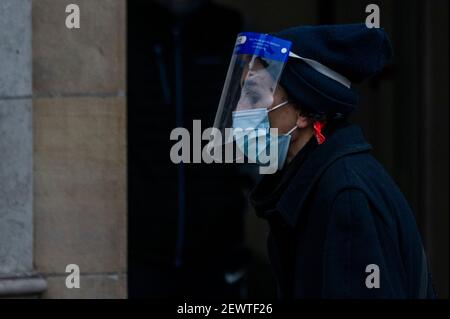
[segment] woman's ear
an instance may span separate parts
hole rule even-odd
[[[298,114],[297,121],[296,123],[298,128],[302,129],[308,127],[308,126],[312,126],[312,122],[313,122],[311,118],[301,115],[300,111]]]

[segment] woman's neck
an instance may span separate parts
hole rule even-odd
[[[287,159],[286,160],[289,164],[292,160],[308,142],[314,134],[313,133],[313,128],[308,126],[308,127],[301,129],[296,130],[292,135],[292,141],[288,151]]]

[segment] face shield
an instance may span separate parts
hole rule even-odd
[[[267,138],[270,127],[267,115],[268,109],[274,106],[274,95],[281,75],[290,52],[291,42],[265,34],[246,32],[238,35],[219,104],[209,145],[209,149],[213,148],[217,150],[221,145],[230,148],[234,141],[238,146],[231,158],[236,162],[243,162],[244,157],[247,157],[250,163],[265,164],[260,159],[269,155],[269,146],[280,143],[270,143],[270,138]],[[227,152],[228,160],[231,159],[229,152]]]
[[[285,64],[289,56],[291,42],[265,34],[246,32],[238,35],[232,58],[230,64],[215,119],[214,127],[220,130],[231,127],[232,121],[232,114],[235,111],[246,110],[252,110],[258,108],[267,108],[271,106],[273,102],[273,95],[276,89]]]

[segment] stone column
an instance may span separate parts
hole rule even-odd
[[[33,146],[32,123],[32,106],[31,21],[31,0],[1,0],[0,5],[0,297],[21,296],[40,293],[46,286],[45,281],[33,272],[33,220],[32,155]]]
[[[126,116],[125,71],[125,0],[33,0],[33,33],[34,159],[35,267],[43,274],[49,284],[43,298],[126,298]],[[67,29],[65,23],[67,15],[66,6],[72,3],[79,5],[81,16],[81,29]],[[66,288],[66,267],[69,263],[78,265],[81,273],[80,288]]]

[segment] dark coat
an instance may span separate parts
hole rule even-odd
[[[280,298],[432,298],[434,295],[421,238],[411,210],[401,191],[379,163],[369,153],[371,147],[364,138],[360,128],[355,125],[347,125],[330,135],[325,143],[313,149],[289,181],[287,186],[271,210],[256,212],[269,220],[270,229],[268,241],[269,256],[278,285],[278,290]],[[365,279],[373,283],[374,272],[366,267],[373,264],[378,265],[380,287],[368,289]]]

